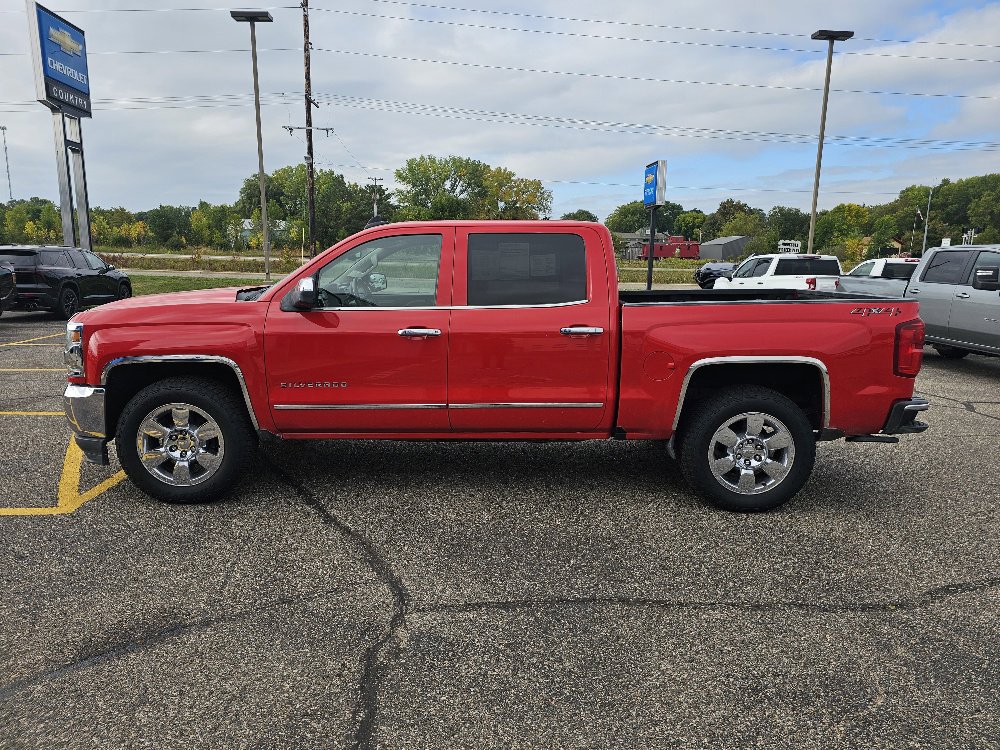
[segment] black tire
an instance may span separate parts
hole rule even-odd
[[[683,475],[690,486],[715,505],[728,511],[757,512],[776,508],[794,496],[810,477],[815,458],[816,441],[812,425],[803,411],[790,400],[776,391],[758,386],[738,386],[697,404],[684,421],[679,441],[679,460]],[[730,451],[716,437],[729,422],[738,418],[731,431],[739,439],[740,424],[747,425],[743,437]],[[747,493],[734,488],[745,470],[762,480]],[[747,415],[761,415],[765,425],[757,434],[758,442],[752,440],[750,422],[741,418]],[[710,450],[723,467],[730,458],[733,462],[732,470],[720,478],[716,477],[709,455]],[[792,448],[768,448],[764,441],[783,434]],[[764,458],[762,464],[744,470],[737,460],[750,460]],[[770,471],[784,470],[780,479],[771,478]],[[765,470],[763,463],[773,467]],[[765,445],[761,451],[755,445]]]
[[[146,493],[164,502],[179,504],[209,502],[231,492],[246,474],[257,446],[257,435],[253,428],[243,399],[221,382],[196,377],[175,377],[162,380],[143,389],[128,402],[120,417],[116,434],[117,453],[123,468],[133,483]],[[208,415],[218,427],[224,451],[219,449],[220,442],[216,441],[216,452],[223,452],[221,459],[208,477],[195,484],[183,485],[173,484],[145,467],[139,457],[140,426],[147,417],[159,409],[168,409],[170,404],[190,405],[194,411]],[[164,451],[171,440],[165,438],[162,442]],[[171,466],[169,459],[163,466]]]
[[[936,344],[932,346],[943,359],[960,359],[965,357],[970,354],[969,350],[959,348],[945,345],[940,345]]]
[[[120,300],[130,298],[132,295],[132,288],[128,282],[122,281],[119,285],[116,299]]]
[[[80,301],[79,294],[75,287],[66,284],[60,291],[55,310],[55,314],[59,319],[68,320],[80,310]]]

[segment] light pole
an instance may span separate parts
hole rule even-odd
[[[829,92],[834,42],[847,40],[855,36],[853,31],[818,30],[811,35],[812,40],[828,40],[828,48],[818,143],[808,239],[807,252],[811,254],[813,250],[819,186]]]
[[[3,137],[4,154],[6,166],[6,172],[8,184],[9,200],[13,200],[10,174],[9,161],[6,138],[6,133],[7,127],[3,125],[0,125],[0,131],[2,131]]]
[[[268,229],[265,178],[262,142],[259,88],[255,28],[256,23],[272,22],[273,18],[269,12],[262,10],[232,10],[231,17],[236,21],[249,23],[251,35],[251,48],[255,105],[257,145],[259,169],[259,177],[261,208],[261,217],[265,266],[265,281],[270,281],[270,243]]]

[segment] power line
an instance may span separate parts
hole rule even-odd
[[[615,74],[552,70],[456,61],[439,60],[369,52],[314,47],[312,51],[408,62],[414,62],[510,72],[517,72],[639,82],[713,86],[773,90],[812,92],[821,92],[823,88],[783,85],[673,79]],[[993,95],[984,95],[873,90],[845,89],[830,89],[833,93],[944,98],[996,100],[1000,97]]]
[[[441,10],[555,21],[657,29],[676,31],[684,31],[792,38],[810,38],[808,33],[717,28],[661,24],[648,22],[635,22],[607,19],[599,19],[548,15],[486,9],[470,8],[396,0],[372,0],[372,2],[437,10]],[[885,38],[857,37],[858,41],[893,44],[916,44],[987,48],[996,49],[1000,46],[986,43],[944,41],[884,39]]]
[[[316,9],[326,12],[358,17],[411,22],[495,31],[505,31],[574,38],[581,38],[700,47],[763,51],[804,54],[824,54],[823,49],[805,48],[775,47],[758,45],[700,41],[656,39],[635,37],[625,37],[546,29],[535,29],[434,19],[430,19],[369,13],[332,8]],[[990,63],[1000,63],[1000,60],[980,58],[948,57],[899,53],[864,51],[841,51],[840,55],[943,61]]]

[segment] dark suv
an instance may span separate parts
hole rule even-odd
[[[14,280],[14,272],[11,267],[0,262],[0,316],[5,311],[12,308],[16,301],[16,286]]]
[[[130,297],[133,291],[128,275],[107,264],[91,252],[75,248],[56,246],[22,246],[0,245],[0,266],[12,266],[15,273],[17,289],[16,309],[40,308],[50,310],[63,319],[68,319],[81,308]]]

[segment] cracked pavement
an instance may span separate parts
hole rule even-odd
[[[124,482],[67,516],[0,518],[0,748],[781,748],[1000,748],[1000,484],[1000,359],[942,360],[929,348],[917,389],[932,401],[929,432],[892,445],[822,443],[812,481],[792,503],[767,515],[732,515],[709,508],[688,491],[661,449],[634,442],[522,444],[479,443],[263,442],[258,466],[234,497],[211,506],[158,505]],[[35,422],[21,417],[0,421],[0,441],[22,446],[5,466],[0,503],[50,504],[68,435],[60,418]],[[60,409],[61,374],[40,372],[3,380],[0,409]],[[0,368],[58,367],[58,348],[0,349]],[[0,343],[59,330],[59,323],[31,315],[0,320]],[[86,467],[82,483],[96,484],[109,468]]]

